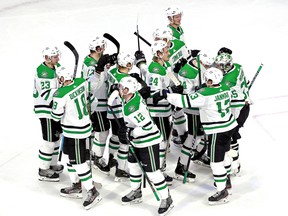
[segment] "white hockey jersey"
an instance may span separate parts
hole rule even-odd
[[[236,127],[237,123],[231,111],[231,95],[230,88],[225,85],[220,85],[219,87],[215,87],[211,88],[207,87],[199,90],[197,93],[185,95],[177,94],[167,94],[167,99],[170,103],[182,108],[199,107],[200,115],[200,119],[204,130],[206,134],[212,134],[224,132],[228,131]]]
[[[82,78],[76,78],[71,84],[60,88],[54,93],[53,100],[53,106],[51,114],[52,118],[56,121],[61,121],[61,125],[64,137],[75,138],[79,139],[88,138],[91,134],[92,128],[90,118],[90,116],[87,105],[88,89],[89,83]]]

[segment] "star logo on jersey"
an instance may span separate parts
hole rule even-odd
[[[135,106],[131,106],[128,108],[129,112],[133,112],[137,109],[136,108]]]
[[[41,77],[44,78],[46,78],[48,76],[48,72],[44,71],[41,73]]]
[[[186,70],[182,70],[180,73],[180,75],[185,76],[187,75],[187,71]]]
[[[226,86],[231,87],[231,83],[228,81],[224,83],[226,84],[224,85],[228,85]]]
[[[160,69],[158,67],[154,67],[152,71],[154,72],[152,73],[159,73]]]
[[[53,97],[57,97],[59,95],[59,91],[57,90],[53,95]]]

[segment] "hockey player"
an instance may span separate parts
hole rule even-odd
[[[231,139],[234,129],[238,125],[230,109],[231,95],[230,88],[224,84],[220,84],[223,78],[222,71],[216,68],[209,68],[205,73],[205,80],[207,87],[201,89],[195,93],[186,95],[174,94],[170,94],[165,91],[162,92],[164,98],[166,98],[170,103],[183,108],[199,107],[201,123],[205,132],[208,136],[209,145],[208,146],[208,154],[210,155],[211,161],[210,165],[211,167],[217,191],[214,195],[208,198],[209,204],[211,205],[225,203],[228,201],[228,192],[227,188],[231,187],[230,177],[229,176],[231,169],[231,159],[228,152],[229,152]]]
[[[57,71],[58,80],[61,86],[53,95],[53,106],[51,114],[52,118],[56,121],[60,121],[64,137],[63,152],[63,156],[67,161],[67,166],[70,179],[72,183],[72,186],[61,189],[60,194],[65,197],[76,198],[82,198],[82,191],[81,186],[82,184],[87,191],[87,197],[83,203],[84,208],[88,210],[102,199],[99,193],[94,186],[93,182],[91,169],[86,161],[86,144],[87,138],[89,138],[91,134],[92,128],[87,105],[87,98],[89,93],[88,82],[81,78],[75,78],[73,81],[73,74],[72,70],[67,69],[64,67],[60,67]]]
[[[188,56],[188,52],[185,44],[183,41],[173,38],[173,33],[171,29],[167,27],[163,27],[165,28],[158,28],[154,31],[153,36],[153,37],[155,41],[160,40],[164,40],[169,46],[169,54],[170,52],[169,61],[170,65],[173,72],[177,71],[176,75],[176,77],[179,70],[187,61]],[[173,118],[174,120],[172,134],[174,138],[172,139],[173,143],[177,146],[181,146],[185,140],[187,136],[187,124],[186,117],[182,109],[176,108]]]
[[[188,136],[183,145],[181,149],[180,161],[182,161],[182,164],[187,164],[189,156],[189,152],[191,151],[194,135],[196,138],[193,148],[196,157],[191,159],[205,166],[210,166],[210,161],[206,154],[204,155],[206,149],[204,135],[202,127],[200,120],[199,108],[191,107],[193,108],[185,108],[183,109],[187,117],[188,123]],[[178,78],[182,85],[184,89],[183,94],[190,94],[194,93],[199,89],[203,79],[202,76],[201,69],[198,68],[197,59],[193,58],[183,66],[180,70],[178,74]],[[213,65],[215,59],[210,52],[201,50],[199,54],[200,63],[204,68],[206,70]]]
[[[146,82],[150,87],[152,92],[156,92],[163,89],[170,87],[170,79],[167,75],[168,71],[172,72],[171,71],[171,67],[169,61],[169,48],[166,42],[161,40],[159,40],[154,42],[151,46],[152,53],[153,59],[148,68],[148,71],[146,77]],[[160,144],[160,167],[165,176],[166,181],[169,186],[172,185],[173,178],[168,175],[164,172],[166,168],[166,157],[168,149],[169,143],[169,137],[171,129],[170,126],[170,121],[169,119],[172,113],[170,102],[169,104],[167,100],[162,100],[157,104],[153,104],[153,97],[147,98],[147,105],[149,109],[151,116],[158,128],[161,132],[163,136],[163,140]]]
[[[108,116],[107,116],[111,123],[112,129],[112,134],[109,145],[110,152],[114,152],[117,151],[118,166],[116,170],[115,175],[116,176],[115,181],[119,181],[124,178],[130,178],[127,170],[128,147],[120,142],[119,141],[118,134],[119,128],[114,117],[108,109]],[[132,68],[134,64],[135,59],[133,55],[129,53],[125,52],[120,52],[117,58],[117,67],[111,69],[108,73],[107,81],[108,87],[107,86],[109,96],[116,89],[118,89],[118,84],[123,77],[127,77]],[[112,105],[112,107],[115,111],[116,116],[118,121],[124,122],[123,118],[122,109],[122,103],[119,97],[117,96]],[[145,98],[150,95],[150,91],[148,87],[144,87],[139,90],[139,94],[145,95]]]
[[[159,130],[150,116],[148,109],[144,100],[138,92],[137,93],[138,85],[137,80],[132,77],[127,76],[122,78],[119,84],[119,93],[123,101],[123,114],[126,125],[123,125],[119,130],[119,138],[122,143],[133,145],[134,151],[147,175],[149,179],[154,185],[161,199],[161,203],[157,213],[160,215],[166,215],[173,207],[173,202],[163,175],[160,170],[159,149],[159,144],[162,140],[162,136]],[[133,155],[129,152],[128,162],[130,173],[130,179],[132,191],[122,198],[122,204],[125,205],[133,203],[138,203],[142,202],[142,193],[141,188],[142,172],[136,160]]]
[[[36,72],[34,82],[34,110],[35,114],[40,120],[42,131],[43,143],[39,150],[39,158],[40,162],[39,167],[39,180],[44,181],[59,181],[59,175],[64,169],[63,165],[58,165],[57,162],[59,150],[60,142],[60,135],[62,132],[60,124],[52,119],[50,114],[52,106],[52,98],[53,94],[57,89],[58,85],[55,69],[61,65],[58,62],[60,58],[60,52],[58,48],[54,46],[46,47],[42,52],[44,62],[39,65]]]
[[[182,41],[185,42],[184,33],[184,32],[181,26],[181,22],[183,14],[183,11],[178,7],[174,6],[170,6],[165,10],[166,14],[167,17],[169,21],[169,25],[168,26],[173,32],[173,36],[177,39]]]
[[[81,77],[88,80],[90,84],[91,88],[91,117],[93,128],[94,136],[91,155],[94,160],[94,167],[99,169],[102,172],[106,174],[109,173],[111,167],[116,166],[117,162],[112,154],[109,155],[109,161],[107,165],[103,159],[103,156],[105,148],[109,133],[110,126],[110,122],[107,118],[107,93],[106,89],[107,71],[113,61],[117,58],[117,53],[110,56],[106,54],[106,55],[103,54],[106,48],[107,44],[105,38],[98,36],[90,42],[89,45],[90,54],[84,58],[84,62],[82,68]],[[98,70],[95,69],[98,67]]]
[[[235,176],[240,172],[239,149],[239,145],[238,141],[241,137],[239,130],[244,124],[248,117],[250,109],[250,100],[249,95],[248,88],[245,75],[242,66],[238,64],[233,62],[232,55],[228,54],[233,52],[226,49],[221,48],[215,62],[217,67],[223,71],[224,75],[222,82],[229,86],[231,89],[232,96],[231,105],[232,112],[236,119],[238,124],[233,134],[231,144],[231,154],[233,159],[232,166],[232,172]]]
[[[163,99],[161,93],[163,89],[168,90],[177,93],[182,93],[184,87],[173,85],[170,89],[170,80],[167,74],[171,68],[169,62],[169,49],[166,42],[161,40],[158,40],[152,44],[152,51],[154,58],[152,62],[149,66],[149,72],[147,76],[151,90],[157,92],[150,98],[148,98],[147,103],[150,113],[161,132],[164,136],[163,142],[160,143],[160,166],[165,167],[165,152],[167,149],[170,127],[169,118],[171,114],[171,105],[167,100]],[[176,166],[175,173],[176,179],[180,179],[181,176],[183,180],[184,175],[183,162],[181,165],[181,161],[178,161],[177,168]],[[192,182],[196,176],[193,173],[189,172],[188,177],[188,181]],[[172,182],[172,178],[166,175],[166,180],[168,183]]]

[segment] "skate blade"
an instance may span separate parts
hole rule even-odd
[[[67,198],[78,199],[82,199],[83,197],[82,193],[76,194],[64,194],[60,193],[60,196]]]
[[[218,201],[209,201],[209,205],[216,205],[225,204],[229,202],[229,200],[226,196],[226,198],[224,198]]]
[[[91,208],[102,200],[102,198],[99,194],[92,203],[87,206],[83,207],[87,210],[91,209]]]
[[[172,203],[167,210],[167,211],[158,215],[163,216],[164,216],[168,214],[172,209],[174,206]]]
[[[38,180],[40,181],[53,182],[59,182],[59,178],[55,178],[53,179],[45,177],[39,177]]]
[[[108,177],[110,174],[110,172],[105,172],[98,168],[97,166],[93,165],[93,167],[96,171],[97,170],[103,174],[107,175]]]
[[[181,181],[183,181],[184,177],[181,175],[175,174],[174,179]],[[186,178],[186,182],[188,183],[192,183],[195,182],[195,179],[190,178]]]
[[[193,162],[193,163],[204,167],[210,168],[210,165],[205,164],[202,162],[196,160],[194,161]]]
[[[122,202],[123,207],[124,206],[128,205],[132,205],[142,203],[143,199],[142,201],[142,198],[139,198],[132,201],[128,202]]]
[[[129,176],[128,178],[122,177],[115,177],[114,181],[117,182],[125,182],[129,180]]]

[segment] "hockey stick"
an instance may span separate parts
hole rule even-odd
[[[140,35],[138,34],[140,33],[134,32],[134,36],[135,35],[139,38],[149,46],[151,46],[151,43],[150,43],[144,38]]]
[[[117,53],[121,52],[120,51],[120,42],[119,44],[118,40],[116,40],[113,36],[108,33],[104,33],[103,37],[109,40],[115,45],[117,49]]]
[[[74,54],[75,60],[74,72],[73,77],[74,78],[76,77],[78,64],[79,60],[79,55],[77,51],[73,45],[68,41],[64,41],[64,45],[68,47],[72,52]]]
[[[196,58],[197,60],[197,65],[199,77],[199,89],[202,88],[202,79],[201,81],[202,77],[201,72],[201,66],[199,53]]]
[[[259,67],[252,80],[250,85],[249,85],[248,89],[249,91],[255,81],[263,66],[263,63],[261,63]]]
[[[147,175],[147,174],[143,168],[140,161],[139,160],[136,154],[135,153],[134,148],[133,148],[131,143],[130,140],[127,139],[127,140],[129,144],[129,148],[130,152],[136,160],[143,174],[147,180],[155,197],[157,201],[160,201],[160,199],[157,193],[157,192],[153,186],[152,182],[150,180]],[[116,121],[117,124],[120,129],[121,127],[121,125],[118,119],[117,118],[115,113],[112,107],[111,108],[112,103],[110,104],[108,99],[108,106],[111,111],[113,116]],[[116,91],[118,90],[115,90],[112,94]],[[117,94],[112,95],[114,96]],[[111,100],[112,102],[114,101],[112,100]]]

